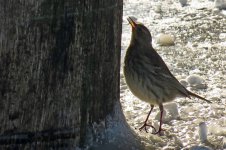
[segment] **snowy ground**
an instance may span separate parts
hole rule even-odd
[[[149,104],[143,102],[133,96],[126,86],[123,76],[121,72],[121,101],[124,113],[129,124],[141,138],[147,150],[156,149],[216,149],[221,149],[226,148],[226,112],[225,108],[226,104],[226,12],[217,10],[213,8],[213,1],[203,0],[189,0],[187,6],[182,7],[178,1],[174,0],[167,0],[163,1],[153,0],[124,0],[123,31],[122,40],[122,65],[125,52],[130,40],[131,32],[131,28],[126,19],[129,16],[135,16],[138,20],[146,25],[150,30],[154,39],[153,46],[163,58],[174,75],[180,80],[185,80],[189,77],[196,75],[200,76],[202,83],[199,84],[204,86],[188,86],[187,88],[198,94],[203,96],[213,102],[213,104],[209,104],[197,99],[186,99],[184,98],[176,99],[173,104],[169,105],[169,112],[176,103],[179,114],[175,111],[165,119],[163,127],[166,131],[163,136],[159,136],[151,134],[151,129],[149,133],[141,132],[137,129],[142,125],[150,108]],[[156,44],[156,36],[161,33],[166,33],[173,36],[175,40],[175,45],[164,47]],[[207,141],[201,142],[199,135],[199,124],[203,122],[207,125]],[[158,122],[158,114],[159,110],[156,106],[154,111],[149,119],[149,121],[156,125]]]

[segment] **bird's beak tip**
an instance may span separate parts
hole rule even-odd
[[[137,24],[136,23],[132,17],[128,17],[127,19],[128,21],[132,27],[133,28],[135,28]]]

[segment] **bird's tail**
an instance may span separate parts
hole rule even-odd
[[[187,90],[187,91],[189,95],[200,99],[205,101],[209,103],[213,103],[212,102],[198,95]]]

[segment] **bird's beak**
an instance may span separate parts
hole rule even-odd
[[[127,19],[130,24],[134,30],[136,28],[137,24],[133,18],[132,17],[128,17]]]

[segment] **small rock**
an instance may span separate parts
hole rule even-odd
[[[186,64],[183,62],[178,62],[177,65],[178,67],[182,67],[183,68]]]
[[[170,102],[172,103],[168,103],[164,105],[164,108],[167,112],[168,110],[168,113],[174,118],[172,119],[177,119],[179,117],[179,113],[177,104],[174,102]]]
[[[207,141],[207,127],[205,122],[201,122],[199,125],[199,137],[201,142],[204,143]]]
[[[162,46],[170,46],[175,45],[173,37],[169,34],[165,34],[161,33],[157,36],[157,43]]]
[[[180,3],[182,7],[187,5],[187,0],[179,0]]]
[[[215,0],[215,7],[221,9],[226,9],[226,0]]]
[[[212,55],[214,56],[211,56],[211,60],[213,61],[217,61],[219,59],[216,55]]]
[[[160,4],[158,4],[154,7],[154,11],[157,13],[161,13],[162,11],[162,5]]]
[[[226,40],[226,33],[220,33],[219,35],[219,39],[224,40]]]
[[[191,87],[198,89],[203,89],[207,88],[207,86],[204,82],[204,79],[203,78],[199,76],[194,74],[195,75],[191,75],[186,78],[187,81]]]
[[[194,47],[198,47],[198,43],[195,43],[191,46]]]
[[[223,148],[226,149],[226,137],[223,137]]]
[[[217,8],[213,8],[212,10],[213,14],[219,14],[221,10]]]

